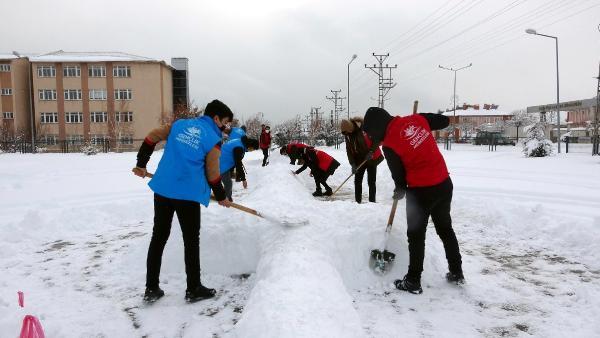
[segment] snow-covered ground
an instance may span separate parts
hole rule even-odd
[[[145,280],[145,262],[153,218],[152,194],[145,182],[129,173],[135,162],[135,153],[87,155],[74,154],[0,155],[0,337],[16,337],[24,314],[38,315],[48,337],[475,337],[488,336],[591,337],[600,335],[600,160],[579,152],[546,158],[523,158],[517,147],[498,147],[498,152],[488,152],[486,146],[454,145],[451,151],[443,151],[454,183],[453,220],[462,251],[467,285],[459,287],[445,283],[446,264],[443,247],[431,225],[428,231],[422,296],[401,293],[393,288],[392,281],[405,275],[407,260],[404,202],[400,203],[389,247],[398,257],[392,271],[381,278],[368,268],[369,251],[380,244],[391,205],[392,181],[385,163],[378,168],[378,203],[355,204],[352,181],[347,184],[333,202],[311,197],[315,185],[307,173],[292,177],[287,159],[273,153],[270,166],[260,167],[259,152],[247,154],[249,189],[234,184],[236,202],[279,217],[311,220],[305,227],[286,228],[237,211],[213,205],[202,209],[201,258],[203,283],[219,290],[218,298],[189,305],[184,302],[185,279],[181,233],[176,219],[164,255],[161,282],[167,296],[149,307],[140,302]],[[335,188],[351,172],[343,150],[325,149],[343,164],[328,182]],[[17,308],[18,290],[25,291],[25,309]],[[156,152],[148,168],[155,169],[161,154]]]

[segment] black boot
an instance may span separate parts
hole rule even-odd
[[[314,191],[312,195],[315,197],[319,197],[323,196],[323,192],[319,189],[320,190],[316,190],[315,193]]]
[[[461,285],[465,283],[465,281],[463,273],[461,272],[455,273],[449,272],[446,274],[446,278],[449,283],[454,283],[457,285]]]
[[[332,189],[328,187],[327,189],[326,187],[326,190],[324,194],[326,196],[331,196],[333,193]]]
[[[214,297],[216,293],[216,289],[207,288],[203,285],[199,285],[199,286],[191,290],[186,290],[185,300],[189,303],[193,303],[201,300],[208,299]]]
[[[423,291],[420,284],[420,281],[411,279],[406,276],[401,280],[399,279],[394,282],[395,287],[400,290],[409,292],[413,294],[422,294]]]
[[[158,287],[153,288],[149,288],[147,287],[145,291],[143,299],[145,302],[152,303],[164,296],[164,291]]]

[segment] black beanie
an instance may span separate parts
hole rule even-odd
[[[367,111],[364,117],[364,122],[362,128],[375,142],[380,142],[384,139],[386,130],[389,123],[393,118],[387,111],[381,108],[377,107],[370,107]]]

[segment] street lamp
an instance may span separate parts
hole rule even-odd
[[[440,65],[439,64],[439,68],[446,70],[453,71],[454,73],[454,85],[453,106],[453,126],[456,122],[456,73],[461,70],[468,68],[472,66],[472,62],[468,65],[457,69],[444,67]],[[452,133],[455,134],[455,129],[454,127]]]
[[[556,78],[557,80],[556,85],[556,89],[557,93],[556,100],[557,121],[556,124],[557,132],[558,140],[557,138],[558,146],[558,153],[561,153],[561,142],[560,121],[560,117],[559,94],[559,74],[558,43],[558,39],[556,36],[552,36],[538,33],[535,29],[530,28],[525,31],[528,34],[536,35],[555,39],[556,53]]]
[[[353,54],[351,59],[348,64],[347,81],[347,114],[348,120],[350,119],[349,114],[349,110],[350,104],[349,106],[350,101],[349,88],[349,78],[350,64],[357,58],[357,54]]]

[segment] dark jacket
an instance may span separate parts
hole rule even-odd
[[[349,162],[353,166],[359,166],[365,159],[371,147],[367,143],[367,135],[362,131],[357,123],[357,119],[350,119],[354,127],[353,132],[349,134],[347,132],[344,136],[346,146],[346,150]],[[372,159],[368,161],[366,165],[372,166],[373,165],[379,165],[384,159],[378,147]]]

